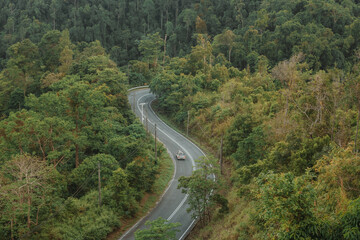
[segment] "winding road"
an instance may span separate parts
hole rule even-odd
[[[148,129],[154,135],[155,123],[157,127],[157,139],[164,144],[174,161],[175,167],[175,172],[172,180],[155,208],[145,217],[138,222],[129,230],[121,236],[119,240],[134,239],[134,232],[145,227],[145,222],[149,220],[154,220],[161,217],[171,222],[181,222],[180,232],[177,235],[177,239],[184,239],[192,228],[194,221],[186,210],[188,208],[187,201],[187,195],[183,194],[180,189],[176,189],[179,183],[178,180],[181,176],[190,176],[195,166],[195,160],[204,155],[204,153],[196,145],[164,123],[154,112],[151,107],[151,103],[156,97],[152,94],[148,88],[143,88],[130,91],[128,97],[130,103],[135,110],[135,114],[141,119],[143,115],[142,121],[145,126],[146,117],[148,120]],[[185,153],[187,157],[185,161],[179,161],[174,158],[174,154],[180,149]]]

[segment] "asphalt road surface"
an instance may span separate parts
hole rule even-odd
[[[133,110],[135,104],[135,113],[141,119],[143,115],[142,123],[146,126],[146,118],[148,121],[148,129],[154,135],[155,123],[157,128],[157,138],[164,144],[173,160],[175,165],[175,172],[173,178],[163,196],[155,208],[145,217],[137,223],[127,232],[122,235],[119,240],[134,239],[134,231],[145,228],[145,222],[149,220],[154,220],[161,217],[171,222],[177,222],[181,223],[180,230],[177,234],[177,239],[184,239],[193,226],[194,221],[186,210],[188,208],[187,201],[187,195],[183,194],[180,189],[177,189],[178,183],[178,179],[182,176],[190,176],[195,167],[195,160],[204,155],[204,153],[194,144],[160,120],[151,108],[151,103],[156,97],[152,94],[151,94],[149,89],[140,89],[129,92],[128,98]],[[182,150],[186,156],[186,160],[176,160],[175,155],[178,150]]]

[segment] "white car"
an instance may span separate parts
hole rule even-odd
[[[180,150],[179,150],[176,155],[176,159],[179,160],[185,160],[186,159],[186,155]]]

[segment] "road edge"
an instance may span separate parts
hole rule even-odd
[[[158,205],[161,201],[167,192],[170,188],[174,180],[176,173],[177,169],[176,168],[176,163],[171,153],[164,143],[162,143],[157,137],[157,141],[158,141],[164,145],[169,155],[172,160],[174,167],[174,169],[172,177],[170,181],[168,182],[167,187],[159,198],[154,206],[140,219],[129,229],[123,234],[122,234],[118,240],[122,240],[125,237],[145,219]],[[142,86],[138,87],[134,87],[127,90],[130,94],[133,91],[142,89],[149,88],[149,86]],[[153,136],[154,136],[151,132],[150,134]],[[137,118],[135,111],[134,113]]]

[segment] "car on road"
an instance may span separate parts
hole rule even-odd
[[[176,153],[176,159],[179,160],[185,160],[186,159],[186,155],[180,150]]]

